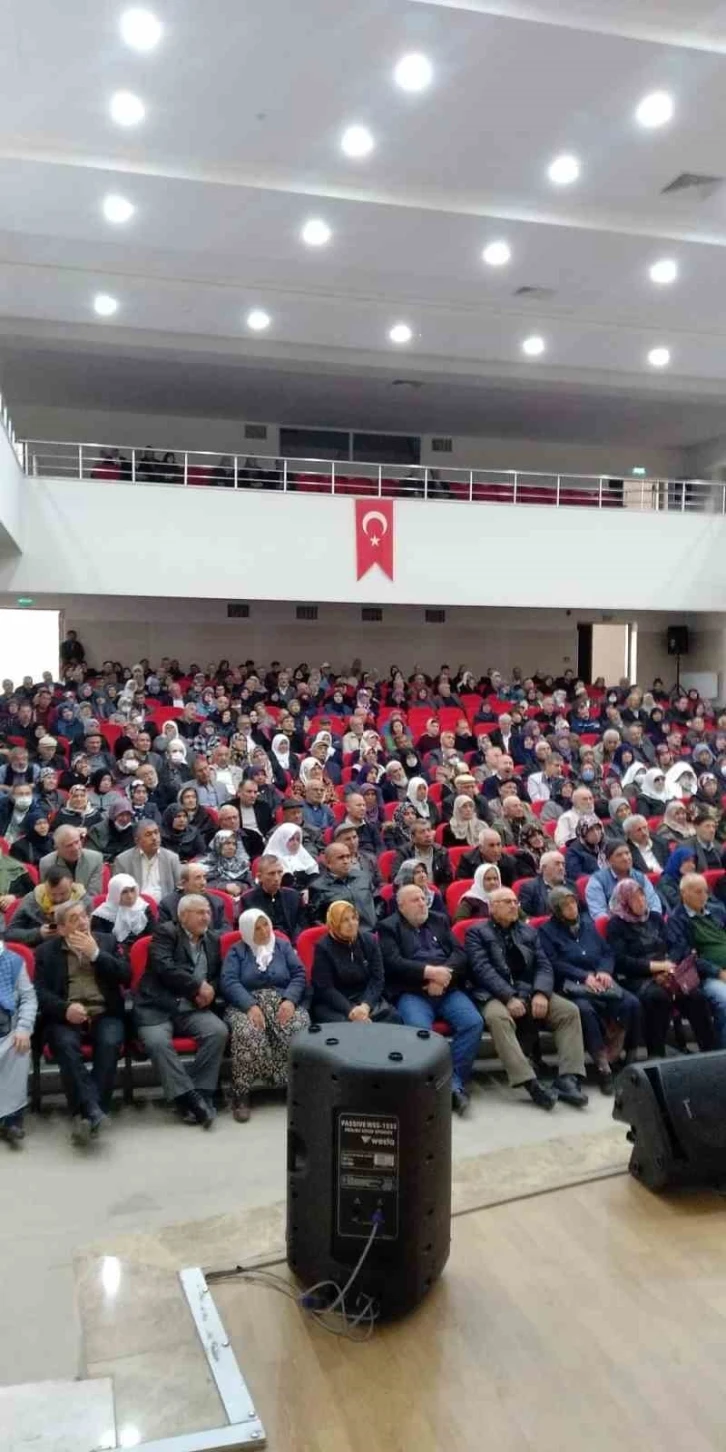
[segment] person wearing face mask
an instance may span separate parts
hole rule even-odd
[[[172,740],[169,745],[162,769],[159,775],[159,793],[164,805],[167,806],[177,800],[179,792],[185,783],[192,779],[192,772],[187,761],[186,749],[182,741]]]
[[[12,787],[10,793],[0,800],[0,835],[5,837],[6,841],[12,845],[19,839],[26,836],[38,812],[35,802],[32,787],[27,784],[21,783]]]

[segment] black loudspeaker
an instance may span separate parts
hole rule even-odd
[[[434,1032],[396,1026],[347,1023],[316,1026],[294,1037],[290,1060],[288,1097],[287,1264],[306,1286],[328,1279],[344,1286],[366,1246],[375,1220],[379,1227],[351,1292],[373,1297],[379,1317],[399,1316],[415,1307],[442,1271],[449,1255],[451,1200],[451,1057],[447,1042]]]
[[[667,629],[667,653],[671,656],[683,656],[689,654],[689,627],[681,625],[670,625]]]
[[[726,1180],[726,1054],[725,1050],[650,1061],[628,1067],[618,1078],[613,1117],[632,1126],[631,1137],[634,1145],[629,1166],[630,1172],[650,1189],[657,1190],[669,1185],[709,1183]]]

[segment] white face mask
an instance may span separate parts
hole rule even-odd
[[[15,804],[16,810],[20,813],[24,813],[31,807],[33,798],[30,794],[29,796],[21,796],[15,798]]]

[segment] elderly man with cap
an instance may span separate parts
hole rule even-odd
[[[587,908],[592,918],[609,915],[611,897],[619,881],[630,878],[636,881],[645,894],[649,912],[663,915],[663,905],[653,886],[644,874],[633,868],[633,860],[629,846],[623,841],[614,839],[606,841],[604,849],[608,865],[589,876],[585,892]]]
[[[178,904],[178,922],[160,922],[154,934],[145,971],[137,988],[136,1007],[141,1039],[158,1072],[166,1096],[187,1123],[209,1128],[217,1115],[213,1101],[228,1035],[227,1029],[214,1010],[221,973],[220,936],[211,930],[211,913],[205,897],[187,893]],[[197,1043],[197,1052],[188,1071],[173,1048],[173,1037],[193,1038]]]

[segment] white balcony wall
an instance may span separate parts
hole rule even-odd
[[[0,554],[12,554],[21,547],[23,535],[23,503],[26,482],[13,447],[3,427],[0,424]]]
[[[21,436],[37,440],[78,441],[165,449],[190,450],[276,456],[279,451],[279,423],[267,423],[268,437],[266,442],[244,440],[245,402],[241,396],[239,419],[210,418],[114,410],[75,409],[20,403],[15,406],[15,422]],[[433,453],[431,435],[421,437],[421,462],[444,470],[448,467],[591,474],[628,478],[634,466],[645,468],[649,477],[678,478],[690,473],[685,464],[685,450],[648,446],[503,437],[453,436],[451,454]],[[325,421],[310,419],[312,426]],[[257,418],[248,422],[267,422]]]
[[[726,611],[726,579],[722,566],[726,536],[726,518],[720,515],[639,513],[635,511],[403,501],[395,502],[395,579],[389,582],[376,567],[360,581],[356,581],[354,500],[250,491],[31,479],[24,484],[26,549],[19,558],[0,560],[0,591],[32,594],[180,596],[251,600],[346,601],[354,603],[483,606],[628,612],[667,611],[673,619],[684,612]]]

